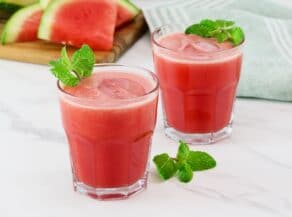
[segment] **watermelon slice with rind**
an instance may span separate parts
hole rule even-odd
[[[34,4],[38,2],[38,0],[0,0],[0,9],[3,9],[10,12],[13,12],[23,7]]]
[[[42,10],[41,6],[37,3],[23,8],[19,10],[15,13],[10,18],[5,25],[3,31],[1,35],[1,43],[4,44],[15,42],[33,41],[37,40],[37,34],[39,25],[43,10]]]
[[[118,12],[117,16],[116,27],[118,27],[122,26],[127,23],[134,19],[138,14],[140,11],[140,9],[135,6],[131,1],[127,0],[118,0]]]
[[[140,9],[133,4],[130,0],[116,0],[118,7],[117,18],[116,23],[116,27],[120,27],[128,23],[136,17],[140,11]],[[40,3],[44,9],[45,9],[52,0],[40,0]]]
[[[38,38],[45,40],[58,43],[67,44],[77,47],[80,47],[84,44],[88,44],[93,50],[112,50],[114,34],[117,12],[117,5],[115,0],[53,0],[46,9],[42,18],[38,33]]]

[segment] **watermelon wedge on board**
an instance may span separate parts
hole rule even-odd
[[[38,2],[38,0],[0,0],[0,9],[7,10],[5,11],[13,12],[21,8]]]
[[[15,13],[10,18],[5,25],[3,31],[1,35],[1,43],[4,44],[15,42],[33,41],[37,40],[37,32],[39,27],[40,21],[43,11],[40,5],[38,3],[23,8],[19,10]]]
[[[113,44],[114,34],[117,12],[117,5],[115,0],[54,0],[49,4],[44,13],[39,27],[38,36],[41,39],[53,42],[72,45],[76,47],[80,47],[84,44],[88,44],[93,50],[111,50]]]
[[[116,27],[120,27],[129,22],[135,18],[135,16],[137,16],[140,11],[140,9],[135,6],[131,1],[127,0],[118,0],[118,12],[117,16]]]
[[[120,27],[134,19],[136,15],[140,12],[140,9],[133,4],[130,0],[116,0],[118,7],[117,18],[116,23],[116,27]],[[40,0],[40,3],[44,9],[45,9],[52,0]]]

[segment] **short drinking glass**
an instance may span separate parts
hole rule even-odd
[[[242,44],[235,47],[229,42],[219,43],[214,39],[207,39],[194,35],[184,35],[184,28],[180,25],[166,25],[156,29],[152,35],[152,47],[156,73],[159,78],[163,102],[165,133],[169,137],[175,140],[183,140],[190,144],[207,144],[212,143],[227,137],[231,134],[232,129],[233,111],[233,107],[236,95],[236,91],[240,76],[242,57]]]
[[[113,64],[104,64],[95,66],[93,75],[81,81],[77,87],[70,88],[58,83],[60,103],[63,124],[69,144],[72,170],[73,174],[73,183],[75,191],[85,194],[97,199],[116,199],[125,198],[132,194],[145,188],[147,183],[147,172],[152,135],[155,127],[156,121],[158,94],[158,81],[155,75],[151,72],[141,68],[131,67]]]

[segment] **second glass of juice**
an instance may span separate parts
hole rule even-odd
[[[166,25],[155,30],[152,35],[152,43],[153,55],[156,72],[159,78],[163,102],[165,133],[169,137],[175,140],[183,140],[190,144],[206,144],[213,143],[229,136],[232,130],[233,110],[237,86],[239,81],[242,61],[242,45],[234,47],[231,42],[220,43],[211,38],[205,38],[195,35],[188,35],[184,34],[184,28],[179,25]]]
[[[63,124],[69,144],[72,170],[73,174],[73,183],[75,191],[86,194],[97,199],[116,199],[125,198],[134,193],[144,189],[147,183],[147,173],[151,142],[156,121],[158,94],[158,80],[153,73],[144,69],[112,64],[99,65],[94,68],[94,73],[89,77],[81,81],[79,85],[75,87],[67,87],[58,83],[60,99],[60,104]]]

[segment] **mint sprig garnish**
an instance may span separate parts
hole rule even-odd
[[[185,34],[193,34],[198,35],[202,37],[209,38],[216,38],[218,42],[222,43],[223,42],[228,41],[232,42],[234,46],[236,46],[242,43],[244,39],[244,33],[241,27],[237,26],[236,26],[234,21],[222,20],[216,20],[204,19],[197,23],[190,26],[185,30]]]
[[[71,60],[68,56],[66,49],[66,47],[63,47],[61,51],[61,55],[59,59],[51,61],[49,64],[51,67],[51,71],[53,75],[65,85],[68,86],[72,87],[77,86],[82,79],[91,75],[92,73],[95,62],[95,56],[91,48],[87,45],[83,45],[80,49],[73,53]]]
[[[178,175],[177,173],[178,178],[181,182],[185,182],[186,183],[191,181],[193,177],[193,172],[191,167],[188,163],[184,162],[184,163],[179,164]]]
[[[205,152],[199,151],[192,151],[187,144],[180,140],[180,144],[175,158],[171,158],[167,153],[157,155],[153,158],[153,162],[155,163],[158,173],[163,180],[167,180],[176,175],[180,181],[186,183],[191,181],[193,177],[193,171],[200,171],[210,169],[216,167],[216,162],[212,156]]]
[[[177,171],[177,164],[175,160],[169,157],[170,156],[166,153],[165,153],[155,156],[153,160],[156,165],[157,169],[159,174],[162,179],[166,180],[172,177]]]

